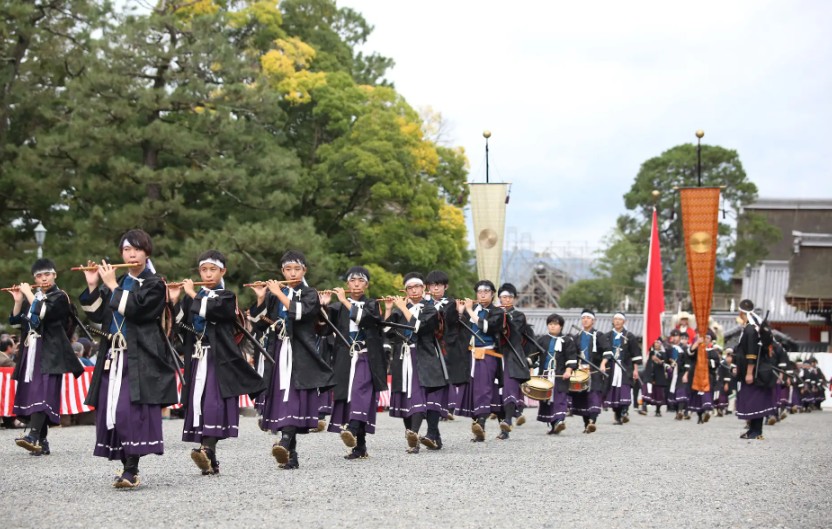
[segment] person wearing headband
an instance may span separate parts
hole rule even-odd
[[[579,365],[590,371],[590,387],[588,391],[572,394],[572,413],[583,417],[585,428],[583,432],[589,434],[595,432],[597,428],[597,418],[601,411],[605,382],[602,373],[606,371],[608,360],[612,353],[609,343],[605,334],[598,332],[595,328],[595,313],[589,309],[583,309],[581,316],[581,331],[575,339],[579,350]],[[596,369],[600,367],[600,372]]]
[[[436,308],[439,319],[436,332],[436,338],[444,355],[448,373],[449,387],[448,420],[453,420],[457,410],[461,409],[462,397],[470,379],[471,361],[471,356],[468,350],[468,343],[461,335],[462,327],[459,323],[459,314],[457,310],[457,299],[448,295],[449,277],[445,272],[438,270],[433,270],[426,277],[427,289],[430,296],[430,301]]]
[[[266,389],[266,383],[245,358],[234,338],[237,315],[237,296],[225,288],[224,279],[227,269],[225,256],[217,250],[207,250],[197,259],[199,275],[204,284],[197,293],[192,279],[185,279],[180,286],[169,288],[170,302],[174,304],[175,328],[184,349],[186,386],[183,392],[183,404],[186,410],[182,438],[184,442],[200,443],[199,448],[192,449],[190,456],[203,475],[219,474],[220,468],[216,455],[218,441],[239,436],[239,396],[249,394],[253,400]],[[187,294],[179,301],[180,293]]]
[[[733,363],[733,349],[727,348],[725,350],[717,371],[717,383],[716,390],[714,394],[714,405],[718,418],[732,413],[728,408],[729,401],[729,397],[734,391],[736,384],[736,378],[735,373],[736,367]]]
[[[320,407],[328,400],[327,394],[334,384],[332,368],[319,354],[316,328],[321,314],[320,296],[316,290],[308,286],[305,279],[308,269],[305,257],[301,252],[290,250],[283,254],[281,261],[282,273],[288,284],[270,280],[263,286],[253,286],[257,299],[250,311],[256,328],[269,329],[271,354],[277,363],[272,371],[270,384],[264,400],[261,429],[281,434],[280,440],[272,446],[272,455],[281,469],[288,470],[298,469],[297,435],[318,431]]]
[[[64,373],[71,373],[78,378],[85,370],[71,348],[67,329],[74,329],[75,322],[71,319],[72,306],[66,293],[54,283],[57,277],[54,263],[48,259],[37,259],[31,267],[34,283],[21,283],[18,289],[9,291],[15,301],[9,320],[12,326],[21,329],[21,335],[25,337],[18,360],[12,375],[17,384],[12,413],[29,425],[29,433],[15,440],[17,445],[29,451],[31,455],[47,455],[51,453],[48,437],[49,425],[60,425],[61,391]],[[39,289],[35,294],[33,286]]]
[[[613,350],[605,355],[611,368],[608,372],[610,376],[605,380],[606,388],[604,399],[604,406],[613,409],[615,417],[614,424],[621,425],[629,422],[628,412],[632,399],[632,385],[638,385],[638,366],[642,364],[642,355],[639,340],[625,326],[626,318],[623,312],[616,312],[612,317],[613,329],[605,335]]]
[[[415,271],[405,275],[403,281],[407,299],[397,296],[385,302],[385,321],[395,324],[412,326],[413,330],[390,326],[386,327],[385,332],[392,345],[392,357],[390,368],[392,380],[389,416],[403,419],[408,447],[406,453],[415,454],[420,452],[419,442],[431,450],[437,450],[443,447],[439,427],[440,419],[448,417],[448,383],[444,358],[437,348],[435,335],[438,319],[436,307],[424,299],[425,285],[423,276]],[[427,419],[427,434],[420,437],[419,430],[424,419]]]
[[[501,390],[497,401],[502,405],[497,413],[501,433],[497,436],[497,440],[507,440],[513,428],[512,424],[513,418],[518,417],[518,426],[525,422],[525,418],[520,419],[525,403],[521,389],[521,384],[529,380],[530,376],[529,365],[525,350],[526,343],[527,324],[525,314],[514,307],[514,302],[517,296],[517,289],[510,283],[504,283],[498,290],[498,294],[502,307],[506,314],[506,319],[501,340],[501,348],[503,355],[501,367]]]
[[[339,434],[343,443],[352,450],[344,457],[349,461],[369,458],[366,442],[366,435],[375,433],[379,393],[388,389],[387,382],[388,357],[384,350],[383,323],[378,302],[367,297],[366,292],[370,285],[370,273],[365,267],[355,266],[347,270],[346,281],[348,289],[334,288],[338,301],[330,304],[330,295],[321,296],[321,301],[327,311],[328,318],[339,330],[341,336],[335,336],[332,361],[334,374],[333,405],[328,431]],[[342,340],[341,335],[347,340],[348,344]],[[328,327],[324,330],[333,334]]]
[[[477,303],[470,299],[456,301],[460,322],[464,325],[460,335],[468,342],[472,357],[470,379],[463,396],[459,414],[473,418],[472,428],[473,442],[484,442],[486,421],[491,413],[497,413],[501,411],[499,391],[501,386],[494,381],[499,379],[499,370],[502,363],[503,353],[499,348],[505,317],[505,310],[492,304],[497,290],[490,280],[480,280],[474,286]]]
[[[744,298],[739,305],[739,314],[742,324],[742,332],[739,343],[734,351],[738,366],[738,380],[740,385],[736,401],[736,414],[738,419],[748,422],[748,430],[741,435],[741,439],[754,439],[763,440],[763,428],[764,418],[773,411],[773,381],[771,361],[767,352],[761,349],[761,332],[763,323],[754,312],[754,303]]]
[[[555,384],[551,398],[547,401],[540,401],[536,420],[547,423],[550,427],[548,434],[553,435],[560,434],[566,427],[565,420],[568,409],[568,394],[572,373],[577,367],[577,348],[571,336],[563,334],[564,318],[558,314],[554,313],[547,317],[547,326],[548,334],[537,338],[538,343],[546,353],[545,357],[541,356],[538,360],[538,375],[546,377]]]
[[[139,462],[141,457],[148,454],[163,455],[162,408],[179,403],[174,360],[164,341],[160,321],[166,305],[166,285],[148,266],[153,247],[150,237],[146,232],[137,229],[126,232],[118,243],[124,262],[138,264],[121,277],[116,278],[116,270],[103,261],[97,269],[85,271],[87,288],[78,298],[90,321],[100,324],[111,337],[100,340],[96,364],[90,384],[86,404],[96,408],[96,442],[93,455],[123,462],[123,471],[113,484],[117,488],[131,489],[139,485]]]

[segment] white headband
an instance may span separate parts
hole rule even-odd
[[[424,286],[424,282],[420,279],[417,277],[413,277],[411,278],[405,282],[404,287],[407,288],[411,286],[417,285],[421,285]]]
[[[509,296],[514,297],[514,294],[508,291],[505,290],[499,293],[499,297],[505,296]]]
[[[224,263],[216,259],[210,258],[206,259],[204,259],[200,261],[199,260],[198,267],[200,267],[204,264],[212,264],[222,269],[225,269],[226,267]]]
[[[613,320],[614,319],[618,317],[622,319],[626,320],[626,318],[624,314],[620,312],[616,312],[613,316]]]
[[[352,273],[347,277],[347,281],[353,280],[354,279],[358,279],[362,280],[366,282],[370,282],[367,276],[363,274],[359,273]]]
[[[289,264],[295,264],[299,265],[305,269],[307,268],[305,263],[304,263],[299,260],[288,260],[281,263],[281,268],[282,268]]]
[[[477,290],[478,292],[483,291],[493,292],[493,289],[490,287],[486,285],[482,285],[477,288]]]
[[[587,316],[593,318],[591,319],[595,319],[595,315],[589,312],[583,312],[581,315],[581,317],[583,317]]]
[[[51,273],[55,274],[56,273],[55,269],[49,268],[51,269],[44,269],[33,272],[33,276],[44,273]]]

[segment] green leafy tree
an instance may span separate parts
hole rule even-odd
[[[60,171],[39,171],[34,167],[39,164],[61,163],[61,159],[49,159],[42,146],[42,136],[67,117],[69,111],[66,90],[68,84],[86,73],[93,42],[92,34],[105,26],[110,9],[109,1],[4,1],[0,13],[0,107],[0,237],[0,274],[19,280],[25,278],[34,257],[35,239],[32,231],[40,220],[49,227],[50,235],[47,241],[47,252],[51,254],[58,237],[52,233],[52,218],[62,214],[59,192],[66,187],[66,175]]]
[[[617,272],[616,282],[630,288],[640,288],[643,283],[642,276],[646,268],[654,199],[652,192],[659,189],[660,195],[654,203],[659,213],[659,230],[666,289],[678,292],[688,290],[683,236],[678,194],[673,188],[697,186],[697,157],[695,145],[685,144],[674,147],[643,163],[629,191],[624,195],[625,205],[629,212],[619,217],[616,232],[609,241],[598,268],[610,276]],[[717,146],[702,145],[702,186],[726,186],[722,191],[723,209],[735,217],[744,206],[757,200],[757,187],[747,177],[736,151]],[[717,271],[719,277],[742,269],[746,264],[764,257],[764,247],[752,242],[770,237],[774,228],[762,219],[755,219],[738,238],[736,229],[720,218],[719,229]],[[717,290],[728,288],[728,281],[717,281]],[[739,225],[749,218],[748,213],[739,213]]]
[[[606,277],[599,278],[580,280],[570,285],[561,296],[560,301],[561,306],[567,308],[589,308],[593,309],[597,312],[609,312],[617,309],[619,305],[620,299],[619,294],[620,290],[616,289],[611,279]]]

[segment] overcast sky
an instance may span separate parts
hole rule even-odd
[[[555,241],[585,241],[597,247],[624,209],[622,195],[628,190],[642,162],[680,143],[694,143],[697,128],[705,131],[703,142],[737,150],[749,178],[757,184],[760,197],[832,198],[832,1],[716,1],[546,2],[341,0],[338,4],[359,10],[375,29],[366,48],[394,59],[397,64],[387,77],[415,108],[429,106],[443,115],[449,126],[447,138],[451,144],[464,146],[470,161],[471,181],[485,181],[484,129],[489,129],[491,180],[513,183],[506,230],[529,235],[537,248]]]

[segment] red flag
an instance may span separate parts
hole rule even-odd
[[[645,286],[644,317],[643,342],[642,346],[643,362],[647,363],[649,352],[655,340],[662,336],[662,315],[665,309],[661,258],[656,208],[654,206],[652,220],[652,226]]]

